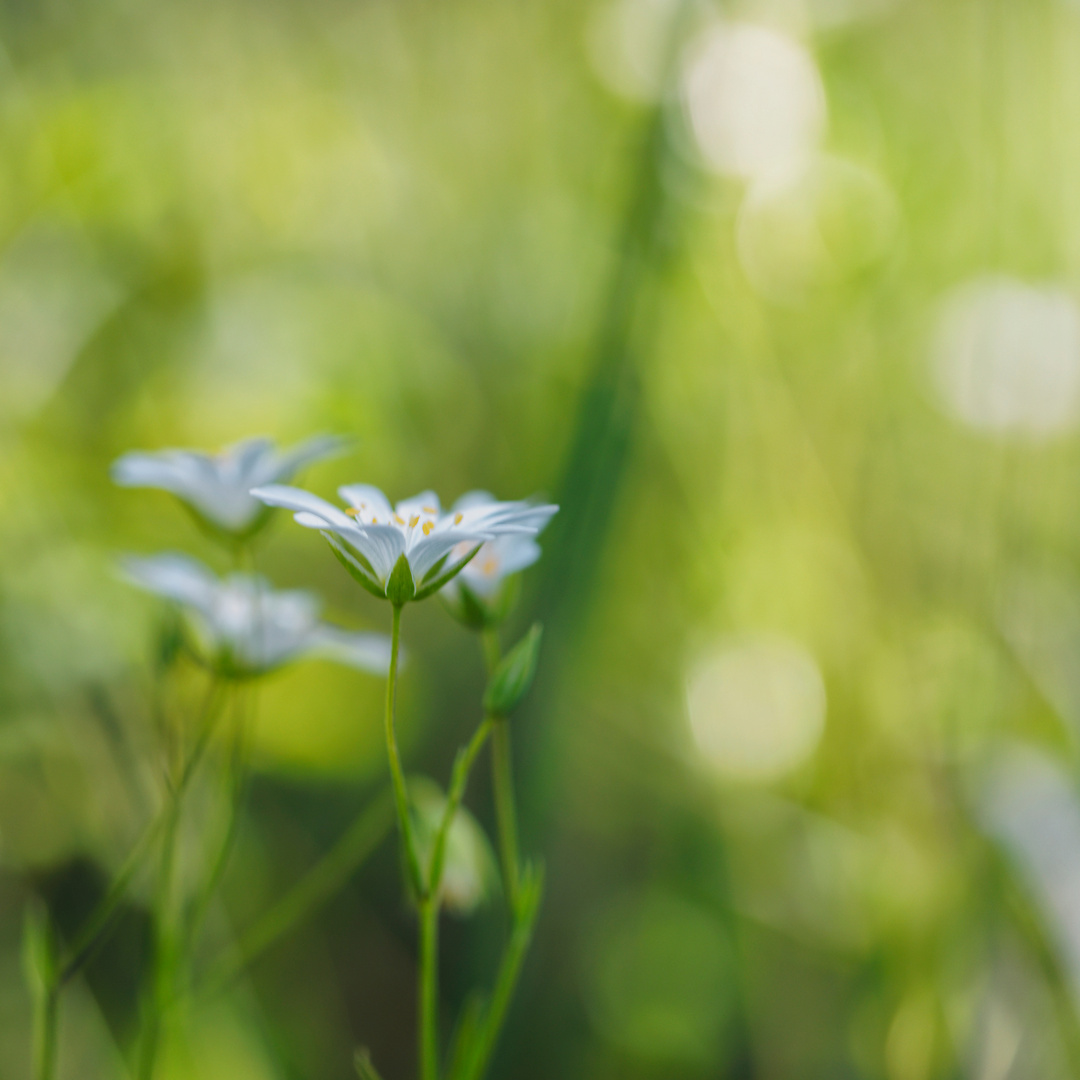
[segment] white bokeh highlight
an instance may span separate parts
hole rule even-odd
[[[693,135],[707,165],[722,174],[753,180],[800,171],[812,157],[825,131],[827,116],[825,92],[817,65],[808,50],[794,38],[762,26],[734,23],[715,25],[703,33],[691,49],[683,73],[683,94]]]
[[[931,349],[932,374],[944,408],[956,419],[982,432],[1040,438],[1065,431],[1075,426],[1080,408],[1080,310],[1071,294],[1055,283],[1031,285],[1005,276],[986,276],[963,284],[946,297],[940,312]]]
[[[767,781],[781,778],[805,763],[813,754],[825,729],[826,695],[823,678],[814,657],[798,643],[779,636],[757,635],[721,640],[702,656],[689,672],[687,702],[691,732],[697,748],[707,765],[723,777],[740,780]]]

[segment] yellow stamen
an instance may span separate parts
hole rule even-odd
[[[463,519],[463,514],[459,512],[455,515],[454,522],[455,525],[459,525]]]
[[[487,558],[482,567],[483,573],[489,576],[495,573],[498,568],[498,561],[494,558]]]
[[[345,510],[346,515],[353,517],[357,517],[360,513],[360,509],[354,507],[350,507]]]
[[[438,511],[434,508],[424,506],[426,507],[422,507],[422,511],[425,513],[434,515]]]
[[[434,523],[430,522],[425,522],[422,527],[425,536],[429,535],[434,527]]]
[[[396,512],[393,516],[395,522],[401,525],[405,525],[405,522]]]
[[[409,527],[415,527],[419,520],[419,515],[413,515],[409,521]]]

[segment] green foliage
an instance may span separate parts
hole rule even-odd
[[[490,715],[501,718],[507,717],[520,705],[530,688],[536,673],[543,628],[538,622],[532,626],[528,632],[503,658],[490,676],[484,698],[484,708]]]

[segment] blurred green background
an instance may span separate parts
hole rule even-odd
[[[23,909],[37,895],[70,934],[140,833],[156,792],[154,653],[163,609],[117,580],[117,553],[181,549],[227,568],[169,495],[113,489],[107,466],[128,448],[219,447],[260,432],[288,443],[319,430],[356,436],[354,451],[303,478],[320,493],[363,479],[399,498],[431,485],[447,503],[474,486],[514,499],[540,492],[562,503],[513,625],[546,620],[545,652],[532,702],[514,721],[525,847],[547,860],[546,905],[492,1075],[513,1080],[1050,1079],[1080,1076],[1080,441],[1080,5],[1066,0],[588,0],[214,0],[7,0],[0,12],[0,1077],[30,1077],[30,1003],[19,960]],[[414,930],[389,842],[320,913],[263,958],[231,993],[191,1015],[188,1052],[169,1058],[162,1075],[217,1080],[350,1077],[353,1047],[368,1043],[387,1080],[413,1076]],[[268,679],[259,691],[255,777],[207,947],[222,944],[305,872],[385,783],[378,679],[313,662]],[[446,780],[455,749],[475,726],[484,676],[476,643],[432,603],[406,611],[401,731],[408,768]],[[149,947],[144,882],[112,938],[65,998],[61,1059],[64,1080],[125,1076]],[[389,613],[355,587],[317,537],[279,518],[258,559],[275,584],[319,589],[333,618],[385,630]],[[445,1012],[495,965],[503,929],[491,911],[446,925]],[[467,802],[491,826],[491,789],[480,769]],[[170,709],[192,695],[181,678]]]

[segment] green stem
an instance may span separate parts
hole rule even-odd
[[[495,722],[492,717],[485,717],[464,749],[460,751],[455,762],[446,803],[432,850],[427,879],[427,895],[437,896],[440,887],[445,858],[445,851],[450,829],[454,818],[464,796],[471,769]]]
[[[455,762],[447,799],[432,848],[426,881],[426,889],[420,907],[421,974],[420,979],[420,1055],[422,1080],[438,1080],[438,986],[437,953],[438,922],[440,903],[439,895],[449,832],[464,795],[470,771],[492,728],[492,718],[486,716],[464,749],[460,751]]]
[[[247,781],[248,735],[252,720],[245,706],[254,693],[253,688],[245,691],[238,687],[235,696],[234,728],[232,744],[224,769],[224,784],[227,806],[224,830],[212,867],[192,905],[185,933],[189,956],[196,944],[199,932],[204,922],[231,855],[237,831]]]
[[[437,964],[439,903],[435,895],[430,894],[421,900],[419,908],[420,922],[419,1043],[420,1072],[422,1080],[438,1080],[439,1075],[438,1052],[438,981]]]
[[[460,1074],[455,1080],[480,1080],[488,1065],[506,1016],[532,936],[543,890],[543,875],[541,870],[531,866],[526,868],[521,884],[520,903],[514,914],[514,927],[504,953],[491,999]]]
[[[244,933],[233,951],[210,968],[204,981],[205,993],[212,994],[222,990],[289,931],[329,899],[378,845],[392,826],[394,815],[390,797],[386,794],[367,807],[332,849],[288,892]]]
[[[396,739],[395,721],[396,707],[396,688],[399,656],[401,605],[393,604],[391,647],[391,658],[387,681],[385,733],[389,763],[393,784],[398,822],[410,883],[417,897],[423,899],[425,892],[416,845],[406,784],[401,765]]]
[[[519,898],[520,865],[513,781],[509,723],[505,718],[500,718],[495,724],[492,736],[492,754],[493,784],[500,854],[507,900],[511,910],[516,910]]]
[[[53,985],[45,988],[41,998],[37,1020],[36,1065],[35,1075],[40,1080],[52,1080],[55,1074],[57,1057],[60,987]]]
[[[122,865],[108,891],[96,907],[69,949],[69,957],[60,967],[58,984],[61,988],[82,968],[102,941],[147,853],[153,846],[173,813],[173,806],[181,800],[204,754],[212,734],[216,712],[216,697],[220,687],[216,678],[212,683],[205,703],[197,741],[167,802],[147,828]]]
[[[172,1005],[179,959],[179,942],[176,923],[174,878],[175,858],[183,795],[212,735],[218,713],[217,705],[221,697],[219,680],[216,676],[210,684],[203,708],[196,745],[183,767],[164,812],[162,846],[154,912],[154,954],[151,996],[138,1059],[136,1076],[141,1080],[152,1080],[165,1017]]]
[[[511,910],[515,910],[518,902],[520,874],[520,862],[512,768],[512,754],[509,725],[505,718],[501,718],[495,723],[492,738],[492,774],[500,857],[506,899]],[[487,671],[490,677],[502,657],[497,628],[487,626],[482,633],[482,643]]]

